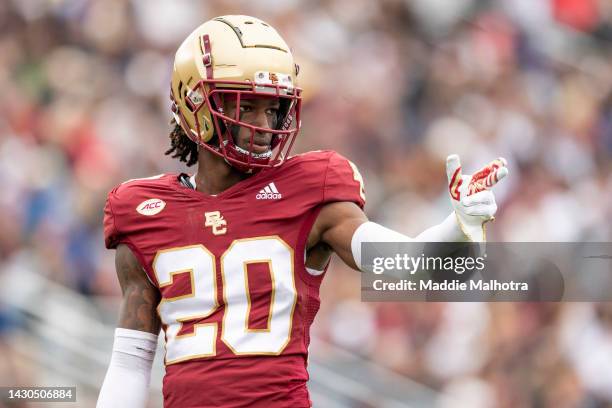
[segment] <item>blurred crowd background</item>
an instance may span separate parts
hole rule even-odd
[[[126,179],[188,170],[163,154],[169,145],[169,82],[174,52],[184,37],[205,20],[224,14],[254,14],[275,27],[292,47],[301,69],[299,79],[305,95],[303,129],[294,152],[333,148],[357,164],[365,178],[369,218],[413,236],[443,219],[451,209],[446,197],[444,159],[450,153],[459,153],[466,173],[501,155],[508,160],[511,175],[495,190],[500,212],[488,235],[495,241],[611,241],[612,233],[612,2],[606,0],[285,0],[199,1],[177,0],[4,0],[0,2],[0,274],[15,279],[28,270],[86,296],[92,303],[116,311],[120,293],[114,270],[114,252],[103,249],[102,210],[107,191]],[[451,396],[461,395],[471,407],[568,406],[600,407],[612,404],[612,306],[605,304],[360,303],[359,275],[335,260],[322,287],[322,308],[313,327],[313,336],[370,359],[441,393],[440,406],[457,406]],[[35,384],[30,372],[19,377],[19,359],[11,359],[10,340],[22,324],[21,315],[0,300],[0,385],[15,384],[15,378]]]

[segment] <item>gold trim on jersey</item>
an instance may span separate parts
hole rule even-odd
[[[270,332],[270,325],[275,295],[275,285],[274,274],[272,270],[272,263],[271,259],[261,259],[259,260],[247,261],[243,262],[243,269],[247,298],[247,310],[245,322],[245,330],[248,332]],[[266,327],[265,329],[250,329],[248,326],[249,319],[251,314],[251,307],[252,303],[250,293],[250,288],[248,282],[248,265],[253,264],[260,264],[266,262],[268,266],[267,270],[270,275],[271,285],[271,291],[270,302]]]
[[[365,199],[366,201],[365,190],[364,181],[362,176],[356,165],[351,161],[347,159],[347,161],[351,168],[352,168],[354,180],[358,182],[359,184],[359,192],[360,196],[365,203]]]
[[[270,236],[264,236],[249,238],[238,239],[234,240],[221,257],[220,261],[220,265],[222,281],[222,292],[225,309],[222,321],[221,335],[221,339],[228,348],[236,355],[280,355],[289,343],[292,335],[294,313],[298,295],[295,283],[294,251],[292,247],[285,242],[279,235],[272,235]],[[290,256],[291,278],[293,290],[293,300],[289,320],[289,328],[287,338],[280,348],[278,352],[237,352],[225,339],[225,319],[227,315],[227,310],[228,306],[227,301],[224,267],[223,259],[229,252],[236,243],[247,241],[265,240],[266,239],[276,239],[288,249]],[[246,315],[245,330],[248,334],[248,315]],[[271,302],[269,318],[272,318],[273,303]],[[250,307],[250,296],[247,285],[247,297]],[[273,277],[273,269],[270,265],[269,271]],[[275,292],[274,281],[273,281],[272,289],[273,293]],[[269,328],[271,323],[269,321]]]
[[[184,323],[198,319],[204,319],[212,315],[220,307],[217,297],[217,282],[216,263],[215,256],[203,244],[196,244],[171,248],[157,251],[152,263],[152,268],[158,282],[161,295],[161,299],[156,309],[158,315],[163,324],[161,317],[160,309],[164,303],[173,302],[183,299],[190,298],[195,296],[195,285],[193,268],[181,270],[169,273],[170,279],[167,283],[162,284],[155,266],[158,258],[161,254],[180,251],[185,249],[200,248],[209,255],[212,261],[213,289],[213,305],[210,312],[205,314],[199,314],[180,318],[175,320],[179,324],[179,328],[174,340],[183,338],[195,336],[198,327],[213,326],[214,329],[212,353],[208,353],[191,355],[172,360],[167,360],[167,328],[164,332],[164,336],[166,340],[164,347],[164,364],[169,365],[193,359],[205,357],[210,357],[216,355],[216,342],[218,331],[218,323],[216,322],[194,324],[193,328],[191,333],[181,334],[177,334],[182,331]],[[164,298],[161,288],[167,287],[173,285],[175,276],[183,273],[189,273],[190,277],[190,293],[173,297]]]
[[[175,336],[175,338],[189,337],[194,336],[198,327],[203,326],[212,326],[214,330],[213,339],[213,345],[211,353],[195,354],[187,356],[172,360],[167,360],[166,355],[164,357],[164,363],[166,366],[194,359],[201,358],[211,357],[215,356],[217,352],[216,347],[216,343],[218,332],[218,326],[217,322],[208,323],[194,324],[193,332],[188,334]],[[181,318],[181,320],[176,320],[181,322],[181,329],[184,322]],[[167,343],[163,346],[166,350]],[[167,339],[167,336],[164,337]]]

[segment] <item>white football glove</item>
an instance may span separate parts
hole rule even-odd
[[[499,158],[491,162],[472,175],[462,175],[459,155],[454,154],[447,157],[446,168],[449,186],[450,197],[460,228],[471,242],[486,242],[486,232],[485,225],[488,221],[492,221],[497,210],[494,194],[490,189],[508,174],[507,163],[504,158]]]

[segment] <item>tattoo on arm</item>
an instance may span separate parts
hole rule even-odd
[[[118,327],[148,332],[158,335],[161,324],[156,309],[160,301],[160,295],[159,291],[148,279],[140,263],[129,248],[125,245],[119,245],[117,249],[115,262],[117,273],[123,296],[120,313]]]

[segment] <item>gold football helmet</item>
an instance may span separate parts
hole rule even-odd
[[[301,90],[297,85],[298,66],[294,62],[290,49],[274,28],[259,19],[247,16],[234,15],[217,17],[202,24],[187,37],[176,52],[171,82],[172,111],[175,119],[190,139],[212,152],[223,157],[231,165],[243,171],[248,171],[280,165],[288,155],[300,128]],[[240,107],[240,100],[254,97],[277,97],[280,103],[275,129],[261,128],[241,121],[239,108],[231,118],[223,110],[223,98],[236,99],[236,105]],[[271,148],[268,152],[258,154],[253,152],[254,135],[259,132],[273,133]],[[231,130],[243,125],[251,131],[250,149],[244,149],[236,145]]]

